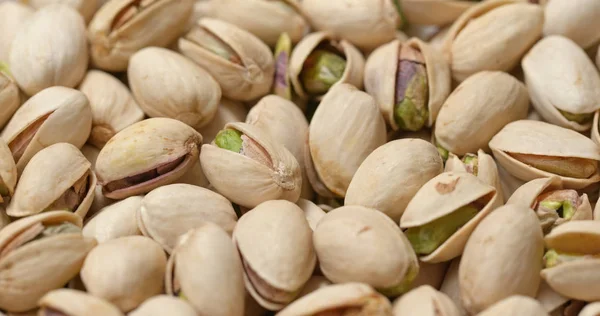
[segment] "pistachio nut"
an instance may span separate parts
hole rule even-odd
[[[202,143],[202,136],[192,128],[180,121],[168,118],[151,118],[134,124],[117,133],[102,149],[97,159],[96,166],[96,172],[104,194],[108,198],[119,199],[148,192],[162,185],[173,183],[192,168],[198,162],[199,148]]]
[[[572,305],[570,299],[565,297],[554,291],[542,278],[538,292],[535,298],[542,306],[545,310],[549,312],[552,316],[571,316],[570,314],[564,313],[566,309]],[[574,315],[573,316],[577,315],[577,313]]]
[[[471,75],[480,71],[488,70],[493,71],[509,71],[517,65],[522,57],[541,36],[544,22],[544,12],[541,6],[517,0],[501,0],[497,1],[484,1],[468,9],[452,26],[446,38],[443,49],[450,64],[453,78],[458,81],[462,81]]]
[[[0,128],[4,127],[5,125],[10,119],[14,114],[16,110],[20,107],[21,103],[21,99],[19,91],[19,88],[16,83],[9,74],[2,69],[2,63],[0,60],[0,104],[2,104],[2,108],[0,110]],[[0,4],[0,11],[2,8],[2,4]]]
[[[533,105],[539,114],[547,121],[556,125],[580,131],[585,131],[590,129],[593,118],[594,112],[600,108],[600,75],[594,65],[583,50],[573,41],[563,36],[553,35],[540,40],[523,58],[522,63],[525,79]]]
[[[540,279],[539,273],[542,267],[542,259],[544,248],[543,236],[537,217],[528,207],[517,204],[509,204],[495,210],[483,219],[470,236],[463,253],[459,267],[459,284],[462,301],[466,310],[472,314],[477,313],[504,299],[514,295],[535,296],[538,290]]]
[[[219,226],[210,222],[204,222],[181,237],[180,241],[169,260],[166,273],[166,283],[167,293],[178,297],[190,303],[199,314],[219,316],[244,316],[244,298],[245,294],[242,262],[235,247],[228,233]]]
[[[600,3],[593,0],[587,0],[581,1],[576,4],[568,0],[561,0],[549,2],[544,8],[545,21],[543,30],[544,36],[557,35],[561,35],[571,39],[584,49],[592,46],[600,40],[600,35],[591,30],[600,27]]]
[[[38,300],[48,292],[63,286],[78,273],[88,252],[97,244],[93,238],[82,237],[81,232],[82,218],[72,213],[64,211],[52,211],[21,219],[13,222],[0,231],[0,283],[4,285],[0,286],[0,308],[7,311],[16,312],[22,312],[35,308]]]
[[[435,147],[431,143],[418,139],[403,139],[389,142],[375,149],[362,163],[352,178],[344,200],[344,205],[360,205],[378,210],[389,216],[395,222],[399,221],[411,199],[426,182],[443,172],[443,162]],[[374,185],[380,183],[386,185]]]
[[[275,311],[280,310],[295,299],[311,276],[316,264],[316,256],[313,247],[312,231],[302,211],[297,205],[285,200],[273,200],[262,203],[239,219],[233,233],[233,241],[241,257],[244,270],[244,280],[246,289],[259,304],[267,309]]]
[[[244,122],[249,110],[243,103],[222,98],[217,107],[215,115],[209,123],[198,130],[203,137],[205,143],[211,143],[215,138],[219,131],[221,131],[227,123],[234,122]]]
[[[184,30],[187,21],[193,10],[194,0],[110,0],[96,12],[88,27],[88,36],[90,43],[90,53],[93,64],[98,68],[109,71],[122,71],[126,70],[131,56],[137,51],[145,47],[152,46],[164,47],[179,37]]]
[[[321,208],[309,200],[301,198],[296,203],[304,212],[307,221],[308,221],[309,225],[314,232],[317,226],[320,221],[325,215],[325,211]]]
[[[281,144],[275,142],[267,132],[260,127],[244,123],[227,123],[225,127],[216,137],[212,144],[206,144],[202,146],[200,161],[205,174],[212,186],[221,194],[234,203],[251,209],[264,201],[276,199],[283,199],[296,202],[300,196],[302,182],[300,166],[292,154]]]
[[[4,140],[0,139],[0,202],[5,202],[6,197],[12,197],[14,193],[15,188],[17,181],[17,171],[15,163],[10,150]]]
[[[505,201],[521,186],[527,182],[517,178],[511,174],[499,164],[497,164],[498,173],[500,181],[502,187],[502,191],[504,194],[504,199]],[[497,162],[497,160],[494,161]]]
[[[439,290],[444,280],[446,272],[450,266],[450,262],[433,263],[419,262],[419,272],[418,274],[412,283],[413,289],[421,286],[426,285],[433,287],[435,289]]]
[[[450,152],[460,156],[482,149],[486,150],[489,142],[504,126],[511,122],[526,118],[528,112],[529,100],[527,90],[523,84],[510,75],[503,72],[482,71],[473,75],[461,83],[446,100],[440,110],[434,130],[435,140],[438,145]]]
[[[490,140],[489,145],[497,162],[513,176],[524,181],[529,181],[534,179],[559,175],[565,188],[574,189],[580,189],[600,181],[600,173],[598,169],[598,162],[600,158],[600,148],[588,138],[574,131],[544,122],[525,120],[520,120],[507,125]]]
[[[39,309],[38,316],[80,316],[93,315],[116,316],[122,316],[123,314],[117,307],[103,299],[90,295],[84,292],[70,289],[57,289],[49,292],[42,297],[38,302]]]
[[[298,296],[298,298],[300,298],[311,293],[316,291],[322,288],[332,285],[333,283],[325,277],[320,275],[313,275],[306,283],[302,290]]]
[[[81,278],[89,294],[107,300],[124,312],[128,312],[134,309],[147,299],[162,292],[167,261],[166,255],[158,244],[146,237],[140,236],[126,236],[107,241],[99,245],[91,251],[86,258],[80,273]]]
[[[197,316],[197,314],[193,307],[183,299],[173,297],[166,295],[157,295],[147,300],[136,309],[128,314],[128,316],[161,316],[171,314],[169,315],[190,316]]]
[[[22,2],[27,4],[35,9],[40,9],[49,5],[57,3],[64,4],[69,6],[76,10],[82,15],[86,22],[89,22],[96,11],[100,6],[100,0],[19,0]]]
[[[438,29],[438,31],[429,39],[428,44],[434,49],[438,50],[438,51],[443,53],[443,47],[446,37],[449,33],[451,25],[450,26],[446,26],[442,28]],[[446,2],[448,1],[444,1],[442,2]],[[418,1],[421,2],[423,1]]]
[[[3,38],[0,42],[0,63],[9,61],[10,47],[16,34],[22,27],[26,21],[30,18],[34,11],[31,7],[25,4],[14,1],[5,1],[0,3],[0,38]]]
[[[447,63],[439,52],[417,38],[413,38],[402,44],[398,39],[376,49],[366,61],[364,82],[366,91],[375,98],[386,121],[393,130],[416,131],[432,126],[444,101],[450,93],[450,71]]]
[[[400,221],[400,228],[406,229],[405,234],[421,261],[435,263],[448,261],[461,255],[468,240],[477,225],[497,207],[501,205],[498,195],[494,187],[486,184],[472,174],[461,172],[444,172],[430,180],[421,187],[407,205]]]
[[[136,217],[136,213],[142,202],[143,196],[133,196],[123,200],[102,208],[95,216],[85,223],[82,232],[84,236],[95,238],[100,244],[110,240],[125,236],[142,235],[138,227]]]
[[[210,73],[219,84],[224,97],[234,100],[247,101],[261,97],[267,94],[272,85],[274,72],[274,60],[269,47],[253,34],[234,25],[220,20],[209,18],[204,18],[199,20],[189,32],[179,39],[178,47],[181,52]]]
[[[362,162],[377,148],[386,142],[385,124],[374,99],[369,95],[348,84],[339,84],[332,88],[325,96],[316,111],[310,124],[307,145],[305,152],[305,163],[309,180],[317,193],[327,197],[344,197],[352,179]]]
[[[446,162],[444,170],[446,172],[467,172],[477,176],[477,178],[486,184],[495,187],[498,195],[498,199],[503,203],[504,199],[503,190],[499,173],[496,163],[492,156],[479,149],[476,154],[467,153],[460,160],[455,154],[449,154],[449,158]]]
[[[77,11],[64,4],[54,4],[42,8],[35,12],[16,34],[11,45],[9,61],[10,71],[22,90],[27,94],[31,96],[49,87],[58,86],[75,87],[82,79],[85,74],[88,63],[88,51],[84,21]]]
[[[515,295],[504,299],[494,304],[482,312],[477,315],[482,316],[498,316],[511,315],[534,316],[549,316],[548,312],[534,299],[530,297],[519,295]]]
[[[579,316],[596,316],[600,315],[600,302],[596,302],[594,303],[590,303],[584,307]]]
[[[409,24],[430,25],[437,25],[441,26],[450,24],[458,18],[467,10],[476,4],[479,0],[402,0],[402,10]]]
[[[458,309],[452,301],[446,294],[439,292],[429,285],[424,285],[412,290],[396,300],[393,306],[393,316],[408,316],[412,315],[419,316],[459,316],[460,314]]]
[[[92,112],[92,130],[88,142],[101,149],[106,143],[111,138],[118,132],[127,127],[137,122],[141,121],[144,117],[144,113],[133,98],[128,88],[121,81],[109,74],[99,70],[89,70],[80,85],[79,90],[85,94],[89,101]]]
[[[221,97],[221,90],[218,84],[209,73],[187,58],[165,48],[149,47],[143,49],[132,55],[128,69],[128,78],[132,93],[140,106],[149,117],[167,117],[179,120],[196,129],[200,128],[209,123],[214,116]]]
[[[2,131],[0,135],[8,145],[14,158],[18,172],[21,173],[33,156],[41,150],[53,144],[63,142],[72,144],[78,148],[82,147],[90,134],[92,123],[92,113],[88,100],[84,94],[74,89],[56,86],[45,89],[32,97],[19,108]]]
[[[461,256],[451,260],[443,280],[439,291],[445,294],[453,301],[455,305],[459,310],[459,315],[464,316],[469,315],[465,309],[462,300],[460,290],[459,278],[458,274]],[[423,264],[420,265],[423,266]]]
[[[326,277],[335,283],[352,282],[363,282],[372,286],[386,296],[395,297],[409,290],[412,282],[419,272],[419,265],[414,251],[411,247],[409,241],[396,224],[388,217],[382,213],[372,209],[360,206],[343,206],[327,213],[319,223],[314,233],[314,244],[321,270]]]
[[[272,93],[288,100],[292,100],[294,96],[292,92],[291,80],[289,73],[289,65],[292,48],[292,41],[290,37],[287,33],[282,33],[279,38],[275,46],[274,53],[275,71],[272,89]]]

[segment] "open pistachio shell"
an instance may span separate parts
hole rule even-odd
[[[562,35],[571,39],[584,49],[592,46],[600,40],[600,34],[591,30],[600,28],[600,3],[593,0],[585,0],[581,1],[576,4],[568,0],[558,0],[556,1],[550,1],[544,8],[545,23],[543,31],[544,36],[555,35]]]
[[[38,313],[39,316],[51,316],[55,315],[60,316],[81,316],[94,315],[117,316],[122,316],[123,314],[117,307],[103,299],[93,296],[81,291],[66,289],[57,289],[49,292],[40,299],[38,303],[40,310]]]
[[[9,197],[13,196],[17,181],[17,171],[15,163],[11,152],[9,148],[2,138],[0,140],[0,202],[4,202],[5,197]]]
[[[500,316],[511,315],[534,316],[549,316],[548,312],[534,299],[530,297],[519,295],[515,295],[502,300],[494,304],[484,311],[478,314],[480,316]]]
[[[320,221],[325,215],[325,211],[315,204],[309,200],[304,199],[300,198],[296,203],[304,212],[306,218],[312,230],[314,231]]]
[[[450,154],[444,168],[444,172],[467,172],[476,175],[478,179],[487,184],[495,187],[498,195],[498,198],[502,204],[504,200],[503,190],[498,168],[494,159],[491,155],[485,153],[483,150],[479,149],[476,155],[470,154],[464,155],[461,161],[455,154]]]
[[[5,1],[0,4],[0,37],[2,40],[0,43],[0,63],[3,62],[7,63],[9,61],[10,47],[15,36],[22,27],[23,23],[25,22],[33,15],[34,11],[30,6],[16,1]]]
[[[409,24],[432,25],[447,25],[452,23],[458,18],[468,9],[475,5],[478,1],[460,0],[402,0],[402,10]]]
[[[538,121],[520,120],[507,125],[493,137],[489,144],[497,162],[513,176],[524,181],[529,181],[534,179],[556,175],[560,176],[565,188],[581,189],[600,180],[600,173],[598,169],[598,162],[600,158],[600,148],[588,138],[574,131],[547,123]]]
[[[188,316],[197,316],[197,313],[191,305],[183,299],[173,297],[166,295],[157,295],[147,300],[143,303],[135,310],[129,313],[128,316],[161,316],[169,314],[171,315]]]
[[[234,122],[244,122],[248,113],[248,109],[243,103],[222,98],[217,107],[215,115],[209,123],[198,130],[203,137],[205,143],[211,143],[215,138],[219,131],[221,131],[227,123]]]
[[[579,315],[580,316],[596,316],[600,315],[600,302],[594,302],[596,303],[591,303],[585,306]]]
[[[143,196],[133,196],[103,208],[92,218],[84,225],[82,232],[84,236],[95,238],[99,243],[125,236],[142,235],[138,227],[136,217],[136,213],[142,202]]]
[[[77,230],[81,227],[82,219],[73,213],[62,211],[52,211],[18,220],[8,225],[0,231],[0,281],[3,285],[0,289],[0,309],[15,312],[23,312],[34,308],[39,299],[48,292],[63,286],[78,273],[88,252],[96,245],[96,241],[92,238],[83,237]]]
[[[0,104],[2,104],[2,108],[0,110],[0,128],[3,128],[10,119],[21,104],[21,99],[19,91],[19,88],[14,80],[6,73],[2,71],[2,67],[0,64]]]
[[[397,299],[394,303],[393,310],[394,316],[459,316],[460,314],[458,309],[452,301],[446,294],[436,291],[433,287],[426,285],[414,289]]]
[[[465,309],[462,300],[460,290],[459,278],[458,274],[460,262],[461,257],[457,257],[451,261],[449,266],[444,277],[444,279],[440,288],[440,292],[445,294],[453,301],[455,305],[459,310],[459,315],[464,316],[469,315]]]

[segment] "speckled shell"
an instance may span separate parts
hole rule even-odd
[[[397,299],[394,303],[393,310],[394,316],[420,315],[425,316],[459,316],[460,314],[458,309],[449,297],[445,294],[437,291],[430,286],[426,285],[414,289]]]
[[[544,36],[555,35],[562,35],[571,39],[584,49],[592,46],[600,40],[600,34],[591,30],[600,28],[600,2],[593,0],[585,0],[575,3],[568,0],[554,0],[549,2],[544,8],[545,23],[543,31]]]
[[[519,295],[515,295],[498,302],[479,314],[479,316],[501,316],[510,315],[533,316],[549,316],[548,312],[543,308],[541,304],[534,299],[526,296]]]
[[[147,300],[143,303],[135,310],[129,313],[128,316],[163,316],[169,314],[183,316],[197,316],[196,312],[190,304],[183,299],[165,295],[157,295]]]
[[[477,178],[483,182],[496,188],[498,198],[502,204],[504,200],[504,195],[498,168],[494,159],[491,155],[487,154],[481,149],[477,151],[478,165],[478,171]],[[456,155],[450,154],[444,168],[444,172],[467,172],[464,164]]]
[[[19,88],[14,80],[6,74],[0,70],[0,104],[2,104],[0,111],[0,128],[4,127],[5,125],[11,118],[15,112],[21,105],[21,99],[19,91]],[[3,5],[8,3],[6,1]],[[0,5],[0,11],[2,8]]]
[[[38,307],[43,310],[45,308],[50,308],[54,310],[59,311],[69,316],[91,316],[95,315],[112,316],[122,316],[123,314],[116,306],[100,298],[93,296],[81,291],[66,289],[57,289],[49,292],[40,299],[38,303]],[[41,311],[40,315],[45,315]]]
[[[84,225],[82,232],[84,236],[95,238],[99,243],[125,236],[141,235],[136,219],[136,213],[143,200],[143,196],[133,196],[110,205],[103,208]]]

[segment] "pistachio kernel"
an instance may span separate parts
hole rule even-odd
[[[450,152],[439,144],[436,140],[434,143],[438,152],[440,155],[444,163],[448,160]]]
[[[394,120],[401,130],[417,131],[423,128],[429,119],[428,103],[429,93],[427,73],[423,56],[419,51],[406,45],[403,45],[400,52],[397,72],[394,114]]]
[[[0,73],[4,73],[5,74],[9,77],[13,77],[12,76],[10,72],[8,64],[4,63],[5,62],[0,61]]]
[[[226,43],[217,36],[206,29],[202,27],[197,27],[192,29],[189,33],[185,35],[185,38],[190,41],[208,51],[233,63],[237,64],[242,65],[242,61],[240,56]]]
[[[275,73],[273,91],[274,94],[282,97],[288,100],[292,100],[292,93],[289,81],[288,68],[289,58],[292,48],[292,43],[288,33],[282,33],[277,41],[274,54],[275,62]]]
[[[557,190],[542,194],[536,199],[536,203],[534,205],[534,209],[539,212],[554,212],[560,217],[568,220],[572,218],[580,204],[580,197],[576,190]]]
[[[335,53],[324,49],[316,49],[309,55],[304,63],[302,71],[300,75],[302,83],[308,94],[315,95],[320,95],[324,94],[337,82],[342,78],[346,67],[346,60]]]
[[[220,148],[226,149],[235,152],[239,153],[242,148],[242,133],[236,130],[230,129],[225,129],[220,131],[217,135],[215,139],[215,144]]]
[[[467,154],[463,157],[462,161],[465,166],[467,172],[468,172],[476,176],[478,175],[478,156],[473,154]]]
[[[575,122],[580,124],[584,124],[589,122],[593,119],[594,113],[585,113],[577,114],[565,111],[559,109],[558,111],[564,116],[567,120]]]
[[[543,259],[545,268],[552,268],[564,263],[586,259],[595,259],[600,258],[600,254],[591,255],[587,254],[571,253],[566,253],[560,252],[554,249],[549,249],[544,255]]]

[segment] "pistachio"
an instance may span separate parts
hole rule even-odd
[[[34,10],[28,5],[14,1],[5,1],[0,4],[0,38],[2,38],[0,45],[0,63],[7,62],[9,61],[10,47],[16,34],[22,27],[23,23],[29,19],[34,12]],[[1,71],[2,66],[0,65],[0,73]]]
[[[0,102],[3,106],[0,110],[0,128],[4,127],[6,124],[14,114],[21,104],[21,99],[19,93],[19,88],[12,78],[10,76],[7,68],[3,70],[3,65],[0,61]]]
[[[398,75],[396,91],[396,103],[394,109],[394,118],[399,128],[403,130],[416,131],[421,129],[425,124],[429,116],[427,109],[428,99],[428,82],[424,59],[420,52],[408,46],[402,46],[399,57],[398,68]]]
[[[0,202],[4,202],[7,197],[13,196],[15,188],[17,181],[17,171],[16,166],[9,148],[5,142],[0,138]]]
[[[596,302],[597,303],[590,303],[585,306],[579,315],[582,316],[596,316],[600,314],[600,303]]]
[[[83,227],[82,234],[87,237],[94,237],[100,244],[110,240],[125,236],[142,235],[138,227],[136,219],[136,213],[142,202],[143,197],[139,196],[133,196],[123,200],[102,208],[94,217],[90,218]]]
[[[496,303],[477,315],[484,316],[496,316],[509,315],[538,316],[550,316],[545,309],[535,299],[525,296],[519,295],[515,295],[504,299]]]
[[[157,295],[147,300],[136,309],[128,314],[130,316],[161,316],[166,314],[170,314],[184,316],[197,316],[196,312],[192,306],[184,300],[166,295]]]
[[[219,132],[223,129],[226,124],[232,122],[243,122],[248,114],[248,110],[245,105],[240,102],[230,100],[222,98],[218,106],[214,117],[209,123],[198,130],[203,137],[205,143],[211,143]]]
[[[326,214],[324,210],[312,202],[301,198],[296,204],[303,210],[310,227],[314,231],[320,221]]]
[[[487,154],[481,149],[475,154],[468,153],[460,160],[455,154],[450,154],[448,159],[446,162],[444,171],[447,172],[467,172],[472,174],[485,183],[496,188],[500,202],[504,200],[503,190],[500,179],[498,168],[495,161],[491,155]]]
[[[56,0],[20,0],[26,3],[30,6],[36,9],[40,9],[44,7],[58,3],[66,4],[76,10],[82,15],[86,22],[89,22],[96,11],[100,6],[99,0],[70,0],[66,1]]]
[[[412,315],[435,316],[456,316],[460,315],[458,309],[449,297],[443,293],[437,291],[430,286],[425,285],[412,290],[401,297],[394,302],[393,310],[394,316]]]
[[[123,315],[119,309],[110,303],[104,300],[77,290],[65,289],[57,289],[49,292],[40,299],[38,303],[40,310],[37,315],[44,316],[82,316],[92,314],[111,316],[121,316]]]
[[[460,261],[461,257],[457,257],[451,261],[440,287],[440,292],[445,294],[453,301],[455,305],[459,310],[459,315],[464,316],[469,315],[466,310],[463,304],[460,291],[459,276],[459,269]]]
[[[595,1],[586,0],[579,3],[576,6],[568,0],[550,1],[544,8],[545,21],[543,30],[544,36],[557,35],[561,35],[571,39],[578,45],[585,49],[591,47],[600,40],[600,36],[594,32],[589,30],[599,24],[600,10],[599,4]]]
[[[275,71],[273,87],[273,94],[280,96],[289,100],[292,100],[292,90],[289,73],[289,60],[292,50],[292,44],[291,39],[287,33],[282,33],[279,38],[276,44],[274,53],[275,65]]]
[[[303,86],[306,92],[313,95],[318,95],[326,93],[331,87],[342,78],[346,65],[346,61],[341,57],[332,52],[321,49],[316,49],[308,56],[304,63],[303,69],[300,75]]]

